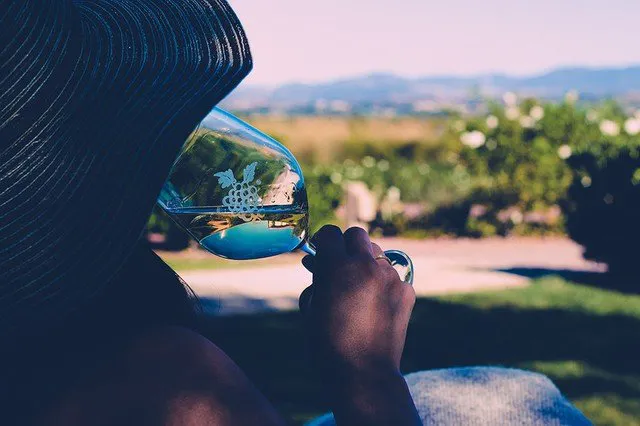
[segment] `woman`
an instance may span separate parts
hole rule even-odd
[[[250,71],[251,59],[245,35],[233,12],[223,0],[4,0],[0,6],[0,358],[0,425],[279,425],[284,421],[235,364],[218,347],[197,333],[197,312],[182,281],[138,239],[164,180],[184,140],[202,117]],[[313,237],[319,254],[303,262],[313,273],[313,298],[305,291],[301,299],[306,330],[338,424],[382,425],[540,423],[589,424],[544,377],[514,370],[485,369],[446,370],[401,377],[399,367],[408,321],[415,297],[412,288],[402,283],[363,231],[351,228],[344,233],[330,225]],[[331,424],[331,416],[318,420],[315,424]]]

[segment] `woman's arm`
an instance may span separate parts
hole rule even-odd
[[[248,425],[271,426],[282,426],[286,424],[275,409],[244,373],[220,348],[204,337],[190,330],[177,327],[168,327],[151,334],[147,339],[141,342],[134,353],[146,366],[140,365],[147,377],[140,377],[138,383],[148,383],[150,389],[155,389],[166,415],[163,424],[167,426],[203,426],[208,425],[225,426]],[[157,374],[162,378],[152,378]],[[157,363],[151,366],[149,361]],[[167,399],[163,400],[163,395],[167,395]],[[161,390],[166,385],[166,392]]]
[[[315,364],[319,369],[331,402],[336,420],[340,425],[420,425],[421,421],[400,371],[400,359],[403,351],[408,323],[415,300],[415,292],[411,286],[401,281],[392,266],[383,259],[374,259],[383,253],[379,247],[371,243],[366,231],[353,227],[343,234],[336,226],[325,226],[314,237],[317,253],[316,257],[306,257],[303,262],[314,274],[312,286],[302,294],[301,303]]]
[[[38,424],[56,426],[101,426],[126,424],[141,426],[235,426],[239,425],[282,426],[286,424],[273,407],[232,360],[218,347],[202,336],[188,329],[177,327],[161,327],[140,336],[122,355],[105,363],[100,371],[95,372],[95,377],[85,377],[86,383],[82,383],[53,403],[51,410],[47,410]]]
[[[397,369],[374,368],[368,370],[356,371],[343,375],[332,383],[329,387],[334,415],[338,425],[422,425],[418,415],[406,383]]]

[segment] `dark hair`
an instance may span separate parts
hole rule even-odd
[[[161,326],[182,326],[190,328],[197,328],[199,305],[193,293],[175,272],[151,250],[145,242],[140,242],[123,267],[102,292],[72,314],[28,336],[20,336],[18,341],[6,342],[0,349],[0,424],[29,424],[34,413],[41,412],[59,395],[80,381],[85,380],[98,368],[125,348],[134,338],[147,330]]]

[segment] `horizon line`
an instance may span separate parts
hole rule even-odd
[[[391,76],[409,80],[416,80],[426,78],[466,78],[471,79],[476,78],[501,76],[519,78],[530,78],[542,76],[553,72],[571,70],[588,70],[592,71],[597,70],[603,71],[608,70],[626,70],[636,68],[640,68],[640,62],[632,62],[632,63],[613,65],[560,65],[526,73],[508,72],[496,70],[477,73],[448,73],[426,74],[412,75],[408,74],[396,73],[392,71],[372,71],[329,78],[309,81],[299,80],[293,80],[276,83],[257,83],[249,82],[242,84],[242,88],[275,88],[292,85],[317,85],[337,83],[365,77],[382,76]],[[252,76],[249,74],[248,79]]]

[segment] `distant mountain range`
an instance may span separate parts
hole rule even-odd
[[[287,84],[272,88],[260,86],[241,86],[222,104],[228,108],[287,107],[337,101],[351,105],[368,103],[382,105],[386,104],[390,105],[423,101],[443,102],[464,100],[474,96],[499,96],[506,91],[513,91],[521,94],[553,99],[561,97],[570,90],[577,90],[583,98],[592,98],[619,97],[631,94],[640,94],[640,66],[622,68],[589,68],[583,67],[561,68],[537,75],[518,77],[501,74],[491,74],[468,77],[444,76],[436,76],[416,78],[407,78],[391,74],[380,73],[315,84]]]

